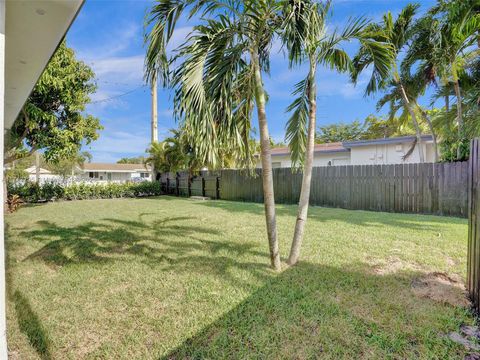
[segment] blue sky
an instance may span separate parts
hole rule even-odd
[[[83,149],[92,153],[94,162],[115,162],[122,157],[143,155],[150,141],[150,90],[143,82],[143,66],[145,50],[143,44],[143,23],[145,15],[154,1],[98,0],[87,0],[67,36],[67,44],[75,50],[78,58],[90,65],[96,73],[98,89],[87,108],[88,112],[99,118],[104,128],[98,140]],[[376,113],[375,107],[376,97],[365,98],[363,94],[366,76],[362,77],[356,88],[349,81],[348,76],[320,68],[317,81],[318,93],[318,124],[324,124],[362,120],[371,113]],[[305,76],[306,68],[288,69],[286,61],[278,46],[274,45],[270,77],[265,77],[265,85],[270,97],[267,110],[271,136],[277,141],[283,141],[285,124],[288,118],[285,109],[292,100],[291,94],[294,84]],[[384,12],[389,10],[396,13],[410,1],[400,0],[333,0],[331,23],[331,28],[344,25],[350,17],[363,16],[378,20]],[[168,135],[168,130],[177,126],[172,116],[172,99],[169,91],[159,89],[158,104],[159,140]],[[172,46],[182,43],[194,24],[182,18],[173,37]],[[421,0],[420,2],[422,12],[434,4],[433,0]],[[352,43],[344,47],[352,56],[355,52],[356,44]],[[428,103],[428,97],[423,102]]]

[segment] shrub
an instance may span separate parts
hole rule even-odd
[[[12,195],[8,196],[7,203],[8,211],[12,213],[16,211],[18,208],[23,202],[19,195],[13,194],[15,195]]]
[[[72,200],[95,199],[157,196],[162,194],[160,182],[123,183],[107,183],[103,184],[89,183],[76,183],[65,185],[49,182],[40,185],[28,181],[24,182],[8,183],[8,195],[17,195],[25,201],[32,203],[57,199]]]

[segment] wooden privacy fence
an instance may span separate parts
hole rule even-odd
[[[178,173],[163,173],[160,178],[162,189],[166,194],[181,196],[198,196],[209,197],[215,199],[220,199],[219,192],[220,187],[219,183],[220,179],[218,175],[204,172],[198,175],[191,175],[185,172]]]
[[[320,206],[339,207],[347,209],[431,214],[466,217],[468,201],[467,187],[468,179],[468,162],[459,162],[455,163],[419,164],[335,166],[313,168],[310,204]],[[190,179],[186,173],[162,175],[161,181],[166,193],[182,196],[201,195],[228,200],[255,202],[263,202],[261,170],[257,168],[255,177],[241,170],[223,170],[216,173],[206,173]],[[302,178],[301,172],[294,172],[289,168],[273,169],[275,198],[276,203],[293,204],[298,203]]]
[[[317,167],[313,169],[310,200],[311,205],[338,207],[348,209],[432,214],[458,216],[467,217],[467,161],[458,163],[382,165],[334,166],[324,167]],[[260,174],[255,178],[250,178],[235,170],[223,170],[221,174],[220,197],[224,199],[246,201],[263,202],[263,195]],[[302,174],[293,172],[288,168],[274,169],[274,183],[275,199],[277,203],[297,203],[299,198],[302,178]]]
[[[480,216],[480,192],[478,191],[480,183],[480,143],[479,139],[474,139],[471,143],[470,156],[468,170],[468,217],[469,221],[468,242],[467,269],[467,288],[475,310],[478,313],[480,313]]]

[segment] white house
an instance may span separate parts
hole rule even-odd
[[[389,138],[320,144],[316,144],[314,150],[314,166],[362,165],[387,164],[420,163],[419,150],[418,144],[410,155],[406,156],[415,140],[415,136],[402,136]],[[272,168],[291,167],[292,163],[288,147],[272,148]],[[435,154],[433,148],[433,140],[431,135],[423,135],[421,144],[426,162],[431,163],[435,161]],[[261,167],[260,159],[257,164],[257,167]]]
[[[5,130],[10,128],[35,84],[82,6],[84,0],[0,0],[0,127]],[[4,208],[0,205],[0,359],[7,359],[5,300],[5,267],[4,236]],[[3,169],[4,149],[4,136],[0,136],[0,169]],[[3,192],[0,192],[0,202],[4,204]],[[0,170],[0,182],[3,182],[3,172]]]
[[[54,174],[50,171],[46,169],[42,168],[39,168],[39,182],[42,183],[52,181],[57,181],[61,179],[61,176]],[[35,166],[31,166],[25,170],[28,174],[29,178],[30,181],[35,182],[36,180],[36,174],[37,176],[36,168]]]
[[[119,183],[130,181],[151,181],[152,170],[150,166],[142,164],[129,164],[107,163],[85,163],[79,172],[80,174],[76,179],[82,181],[107,182],[121,182]]]

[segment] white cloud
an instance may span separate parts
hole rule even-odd
[[[115,153],[144,153],[150,141],[150,134],[146,133],[132,133],[120,131],[114,131],[106,132],[104,130],[98,140],[90,145],[93,152]]]
[[[99,42],[100,46],[96,46],[89,43],[86,48],[82,48],[77,51],[79,57],[89,61],[89,60],[98,59],[99,55],[103,57],[108,57],[115,56],[128,49],[131,44],[141,38],[141,27],[135,23],[129,23],[118,27],[114,30],[103,35]]]

